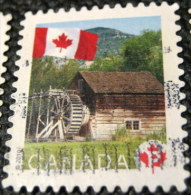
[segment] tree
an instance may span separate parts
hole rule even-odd
[[[163,73],[162,52],[162,46],[161,35],[161,31],[143,31],[143,32],[140,36],[136,36],[131,38],[124,42],[122,46],[121,53],[123,59],[123,63],[121,65],[120,70],[123,71],[149,71],[153,73],[162,84],[163,82]]]
[[[48,90],[50,86],[53,88],[61,89],[66,88],[79,69],[78,63],[74,60],[69,60],[62,65],[58,65],[53,57],[43,57],[45,58],[37,59],[33,59],[32,71],[31,76],[30,89],[30,93],[32,93],[34,89],[37,93],[38,92],[42,89],[43,90]]]
[[[120,64],[122,63],[122,59],[118,56],[113,54],[108,54],[107,57],[103,58],[97,58],[94,62],[90,67],[88,70],[91,71],[106,71],[110,72],[112,71],[116,72],[114,71],[119,71]]]

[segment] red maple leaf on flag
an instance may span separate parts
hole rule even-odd
[[[60,53],[64,47],[65,50],[68,46],[72,45],[72,39],[68,39],[68,36],[63,33],[57,38],[59,39],[54,39],[52,40],[55,45],[60,48]]]

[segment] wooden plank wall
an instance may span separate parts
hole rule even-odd
[[[109,108],[113,109],[118,108],[126,108],[134,110],[143,110],[141,109],[150,110],[164,110],[164,94],[96,94],[96,108],[102,108],[100,109]]]
[[[165,116],[164,111],[154,111],[146,112],[134,111],[121,109],[117,109],[113,110],[110,109],[106,110],[99,110],[97,111],[95,116],[92,116],[91,121],[91,126],[93,137],[97,138],[98,139],[104,139],[102,138],[110,139],[112,135],[113,134],[114,134],[118,126],[125,125],[125,121],[128,120],[140,120],[140,134],[142,130],[143,131],[148,131],[150,132],[160,130],[165,127]]]
[[[137,95],[139,96],[133,95],[121,95],[123,96],[117,95],[113,96],[105,95],[101,96],[99,95],[96,99],[96,110],[95,115],[92,115],[90,125],[92,134],[95,139],[110,139],[115,132],[118,126],[125,125],[125,120],[140,120],[140,126],[141,130],[140,133],[144,131],[152,132],[154,131],[161,130],[165,125],[165,112],[163,95]]]

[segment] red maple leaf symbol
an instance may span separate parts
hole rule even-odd
[[[68,46],[72,45],[72,40],[67,38],[69,37],[63,33],[57,38],[59,39],[54,39],[52,40],[55,45],[60,48],[60,53],[64,47],[65,50]]]
[[[153,174],[154,172],[154,167],[160,167],[164,162],[167,159],[166,154],[166,153],[159,150],[159,148],[153,144],[151,146],[146,149],[150,152],[151,152],[151,158],[150,160],[152,160],[152,165],[151,165],[153,169]],[[139,154],[139,159],[144,163],[146,167],[149,167],[149,160],[149,156],[147,152],[144,152]],[[157,156],[155,152],[158,152],[158,154]]]
[[[145,163],[146,167],[149,167],[149,158],[147,153],[144,152],[139,154],[139,159],[143,162]]]

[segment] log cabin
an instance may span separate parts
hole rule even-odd
[[[69,86],[69,90],[75,90],[80,96],[84,105],[85,105],[89,108],[90,114],[89,123],[81,127],[80,134],[82,136],[91,135],[92,138],[96,140],[107,140],[111,139],[112,135],[116,133],[116,130],[122,126],[130,133],[135,134],[147,134],[159,131],[165,126],[165,112],[164,89],[163,85],[149,72],[112,72],[90,71],[81,71],[77,73]]]

